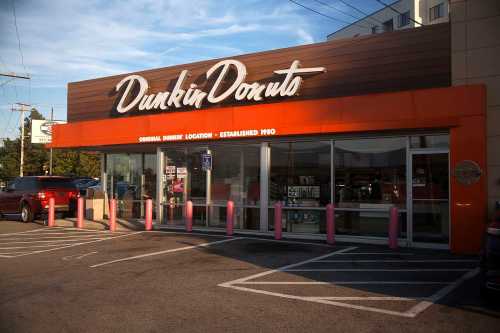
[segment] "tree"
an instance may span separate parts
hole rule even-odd
[[[66,149],[55,149],[53,155],[53,175],[71,176],[100,177],[100,159],[98,154]],[[24,120],[25,133],[24,146],[24,164],[23,169],[25,175],[43,175],[48,173],[49,167],[49,151],[44,144],[35,144],[31,143],[31,119],[45,119],[34,107],[28,116]],[[0,180],[8,180],[14,178],[19,175],[20,151],[20,137],[12,140],[8,139],[4,140],[4,145],[0,149]]]

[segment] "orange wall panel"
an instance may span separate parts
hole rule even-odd
[[[452,173],[457,163],[464,160],[472,160],[478,163],[482,169],[486,171],[486,92],[484,86],[474,85],[409,91],[325,99],[252,105],[183,112],[170,112],[142,116],[78,122],[54,126],[52,148],[73,147],[94,147],[125,144],[139,144],[138,137],[211,132],[217,135],[222,131],[274,128],[277,136],[371,132],[410,129],[434,129],[438,128],[450,130],[450,169]],[[479,183],[468,186],[460,185],[452,174],[450,178],[451,198],[450,205],[452,226],[451,230],[451,247],[454,252],[465,253],[476,253],[479,249],[486,219],[486,175],[482,177]],[[212,139],[219,140],[220,136]]]

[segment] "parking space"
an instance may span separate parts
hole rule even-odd
[[[338,244],[333,247],[321,243],[294,241],[278,241],[247,236],[229,237],[223,235],[174,232],[125,232],[115,233],[68,228],[38,229],[0,235],[0,247],[17,247],[2,250],[0,288],[0,330],[7,332],[34,331],[96,331],[164,331],[175,328],[180,331],[331,331],[333,323],[339,331],[371,331],[374,325],[383,331],[417,331],[431,327],[441,331],[455,331],[457,327],[486,328],[500,322],[500,311],[486,309],[477,299],[474,287],[467,288],[476,275],[477,257],[457,256],[441,251],[406,249],[391,251],[385,247],[353,244]]]
[[[369,247],[360,248],[353,246],[304,261],[220,284],[220,286],[247,292],[337,306],[398,316],[413,318],[457,288],[462,283],[478,274],[478,262],[476,258],[451,256],[447,254],[424,251],[414,252],[398,251],[385,251],[375,248],[370,252],[366,252]]]
[[[122,237],[126,237],[135,234],[130,232],[118,232],[112,233],[108,231],[86,230],[71,228],[38,228],[22,232],[8,233],[0,234],[0,258],[7,259],[65,249],[86,244],[104,241]]]

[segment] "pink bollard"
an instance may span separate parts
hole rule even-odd
[[[48,227],[54,227],[55,225],[55,200],[52,196],[50,199],[49,197],[49,201],[48,218],[48,224],[47,222]]]
[[[147,231],[151,231],[152,229],[152,222],[153,210],[153,206],[152,199],[147,199],[146,202],[145,221],[145,230]]]
[[[274,204],[274,211],[275,209],[274,216],[274,231],[275,239],[279,241],[282,237],[282,206],[281,202],[278,202]]]
[[[335,224],[334,205],[329,203],[326,207],[326,223],[327,243],[330,245],[334,245],[335,241]]]
[[[232,236],[233,235],[234,221],[234,202],[230,200],[227,203],[227,210],[226,227],[226,231],[228,236]]]
[[[113,232],[116,230],[116,212],[117,204],[116,199],[112,199],[110,200],[109,219],[109,230]]]
[[[391,207],[390,210],[389,232],[389,239],[388,241],[390,249],[394,249],[393,250],[398,248],[398,226],[399,222],[398,215],[398,209],[395,207]]]
[[[185,213],[185,217],[186,231],[188,232],[192,232],[193,220],[193,204],[190,200],[186,202],[185,210],[186,209]]]
[[[77,202],[77,220],[76,227],[81,229],[82,227],[83,229],[84,209],[84,200],[82,197],[78,197]]]

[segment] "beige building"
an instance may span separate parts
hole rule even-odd
[[[425,25],[450,21],[451,27],[452,69],[452,85],[483,84],[487,87],[487,128],[488,168],[484,171],[488,179],[488,209],[491,217],[496,202],[500,200],[500,0],[402,0],[394,2],[391,7],[395,9],[385,8],[336,32],[329,35],[328,40],[337,39],[401,29],[418,27],[417,21]],[[408,20],[403,17],[406,12],[413,20]],[[435,18],[436,14],[441,15],[441,9],[445,15]]]
[[[423,25],[442,23],[449,21],[449,0],[401,0],[393,2],[383,0],[391,7],[386,7],[335,32],[327,36],[328,40],[344,38],[350,38],[358,36],[417,27]]]
[[[500,0],[450,0],[450,7],[452,62],[452,85],[476,84],[481,83],[486,85],[487,91],[487,126],[488,170],[486,170],[488,178],[488,196],[490,215],[493,210],[496,201],[500,201]]]

